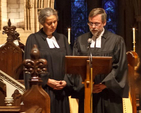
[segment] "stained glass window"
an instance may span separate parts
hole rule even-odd
[[[78,36],[87,32],[88,31],[87,20],[87,5],[85,0],[71,0],[71,43],[73,44],[75,40]]]
[[[110,31],[114,33],[116,33],[117,29],[117,17],[116,13],[117,15],[116,10],[117,4],[117,0],[102,0],[102,5],[105,10],[107,14],[107,23],[106,28]]]

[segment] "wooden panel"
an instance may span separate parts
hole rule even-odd
[[[134,78],[135,71],[135,67],[137,63],[137,53],[133,51],[128,51],[130,52],[127,52],[128,66],[128,75],[129,87],[131,96],[132,110],[133,113],[137,113],[136,97],[135,86],[135,76]]]
[[[20,106],[0,106],[0,113],[20,113]]]
[[[19,79],[20,74],[21,76],[22,70],[22,65],[23,57],[22,57],[23,55],[22,50],[12,42],[7,42],[5,45],[0,48],[0,70],[4,71],[6,73],[15,79]]]

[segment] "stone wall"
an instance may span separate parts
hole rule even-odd
[[[24,30],[24,1],[22,0],[8,0],[7,3],[7,18],[10,19],[13,25],[19,28],[23,28]]]
[[[26,7],[26,0],[1,0],[0,3],[0,45],[5,43],[7,38],[7,35],[6,34],[2,34],[3,32],[3,27],[6,26],[7,26],[8,19],[10,19],[12,24],[12,26],[16,26],[17,28],[16,30],[19,34],[20,32],[20,38],[22,43],[25,44],[27,37],[34,31],[27,31],[23,30],[25,29],[25,20],[23,19],[27,18],[25,16],[26,13],[24,12],[26,12],[25,7],[26,9],[25,5]]]
[[[13,25],[17,27],[16,31],[20,34],[20,38],[22,43],[25,44],[27,38],[30,34],[38,31],[40,27],[39,28],[38,17],[38,9],[40,9],[46,7],[50,7],[54,8],[54,0],[0,0],[0,45],[6,43],[7,36],[6,34],[2,34],[3,32],[3,27],[6,26],[7,26],[8,19],[10,19],[12,24]],[[42,4],[40,7],[39,4]]]

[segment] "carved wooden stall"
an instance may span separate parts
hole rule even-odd
[[[7,42],[5,44],[1,45],[0,46],[0,79],[3,81],[0,81],[0,97],[1,103],[0,105],[5,105],[5,97],[9,96],[6,90],[12,89],[11,90],[11,91],[13,90],[13,92],[11,92],[10,97],[12,97],[12,93],[13,93],[14,98],[17,99],[19,99],[17,97],[15,98],[15,95],[17,95],[18,95],[19,90],[14,91],[16,89],[19,87],[20,90],[21,88],[23,92],[25,87],[16,80],[24,78],[23,77],[22,70],[23,55],[24,45],[21,43],[20,42],[19,33],[17,33],[16,28],[15,26],[11,26],[11,23],[9,18],[8,22],[8,26],[4,26],[3,29],[4,29],[3,34],[7,34]],[[8,84],[11,87],[7,87],[7,84]],[[16,105],[17,104],[17,100],[16,101],[16,103],[13,103]],[[5,86],[1,85],[4,84],[5,84]],[[21,84],[22,86],[22,87],[20,86]],[[6,85],[6,81],[7,83]],[[4,87],[6,88],[3,88]],[[14,87],[16,88],[13,88]],[[18,104],[19,106],[19,103]]]
[[[131,98],[132,112],[133,113],[137,113],[137,104],[136,100],[137,100],[136,86],[135,73],[135,69],[137,65],[139,62],[137,53],[133,51],[128,51],[130,52],[127,52],[128,67],[128,73],[129,87]]]
[[[31,59],[28,59],[24,60],[23,65],[24,63],[24,69],[25,73],[31,74],[30,84],[31,88],[25,92],[22,96],[21,100],[16,100],[19,101],[20,101],[21,104],[19,105],[16,104],[16,102],[14,104],[10,106],[0,106],[0,113],[18,113],[22,112],[31,113],[50,113],[50,98],[48,94],[43,90],[41,85],[42,81],[40,78],[40,74],[45,73],[47,72],[46,65],[47,65],[47,61],[44,59],[39,59],[40,55],[36,45],[35,45],[31,52]],[[17,90],[15,90],[15,92],[12,96],[15,98],[19,98],[21,96]],[[17,95],[14,95],[15,94]]]
[[[8,26],[4,26],[3,29],[4,29],[3,33],[7,34],[8,38],[7,36],[7,42],[0,47],[0,70],[4,71],[6,73],[10,76],[14,78],[15,79],[19,79],[22,74],[22,70],[21,66],[22,68],[23,56],[22,58],[23,54],[23,50],[24,46],[23,44],[19,42],[19,35],[16,31],[15,32],[16,28],[15,26],[11,26],[11,23],[9,19],[8,24]],[[19,45],[14,44],[16,43]]]

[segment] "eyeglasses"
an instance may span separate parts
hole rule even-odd
[[[90,22],[87,23],[87,24],[92,27],[94,24],[96,27],[100,25],[102,23],[94,22],[96,23]]]

